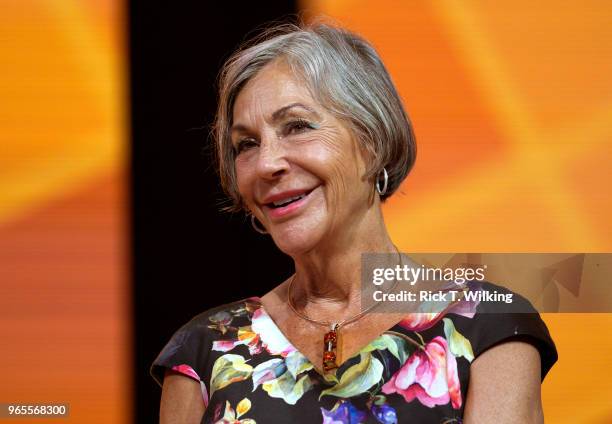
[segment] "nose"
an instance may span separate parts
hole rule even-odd
[[[286,173],[289,168],[289,164],[286,155],[285,149],[281,141],[275,135],[271,134],[261,139],[257,160],[257,172],[260,177],[266,179],[274,179]]]

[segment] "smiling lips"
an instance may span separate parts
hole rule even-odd
[[[264,201],[264,209],[271,218],[280,218],[292,213],[299,209],[308,199],[309,194],[315,189],[299,189],[295,190],[286,191],[267,197]]]

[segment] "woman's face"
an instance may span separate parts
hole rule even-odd
[[[248,208],[263,224],[281,250],[290,255],[306,252],[329,243],[350,242],[353,231],[357,230],[368,207],[372,186],[364,177],[366,169],[365,156],[347,128],[313,99],[304,83],[296,79],[284,63],[275,61],[263,68],[240,92],[234,105],[231,137],[236,156],[235,162],[238,190]]]

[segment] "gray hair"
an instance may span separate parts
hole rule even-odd
[[[320,23],[313,25],[281,24],[269,29],[243,46],[226,61],[219,75],[219,101],[213,132],[216,142],[218,166],[222,186],[234,204],[226,209],[236,212],[244,208],[237,186],[234,162],[235,155],[230,136],[234,103],[241,89],[266,65],[277,59],[283,59],[294,73],[304,79],[312,96],[335,117],[345,123],[370,155],[367,178],[375,180],[384,167],[389,175],[387,192],[380,197],[383,201],[395,192],[414,164],[416,153],[416,144],[412,126],[389,74],[374,48],[361,37],[347,30]]]

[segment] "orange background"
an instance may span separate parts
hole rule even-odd
[[[126,148],[126,114],[127,110],[123,3],[116,0],[83,1],[4,0],[0,6],[0,387],[0,402],[66,402],[70,404],[70,423],[126,423],[132,421],[131,344],[127,256]],[[22,419],[18,422],[42,422]]]
[[[612,252],[612,199],[607,186],[612,179],[612,28],[609,24],[612,6],[606,1],[555,2],[397,1],[312,1],[302,1],[302,9],[311,14],[325,13],[372,41],[383,57],[401,93],[416,129],[419,153],[416,167],[398,194],[385,205],[385,218],[396,242],[404,251],[443,252]],[[2,342],[0,365],[0,401],[70,402],[72,422],[119,423],[132,421],[132,392],[129,368],[131,348],[127,246],[126,150],[128,145],[127,132],[126,60],[123,2],[119,0],[7,1],[1,2],[0,25],[0,335]],[[612,423],[612,389],[609,385],[612,314],[549,314],[544,317],[557,344],[561,358],[543,384],[545,415],[551,423]]]

